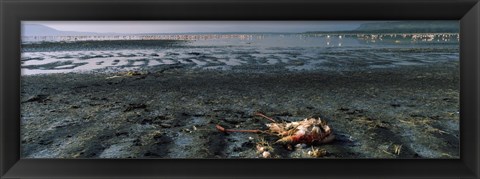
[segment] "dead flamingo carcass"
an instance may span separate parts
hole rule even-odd
[[[265,131],[261,130],[248,130],[226,129],[219,125],[215,125],[217,129],[222,132],[240,132],[259,133],[263,133],[280,137],[280,139],[276,141],[276,143],[291,144],[299,144],[297,143],[312,144],[327,143],[331,142],[336,138],[333,134],[331,129],[324,120],[312,118],[305,118],[304,120],[292,122],[276,122],[275,120],[260,113],[256,113],[257,116],[260,116],[269,120],[273,122],[265,125],[269,128]]]

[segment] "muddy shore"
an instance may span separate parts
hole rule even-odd
[[[277,137],[258,134],[236,133],[225,134],[215,130],[215,124],[237,129],[264,129],[266,121],[252,114],[261,112],[278,120],[293,121],[314,116],[327,120],[337,138],[333,143],[311,146],[295,146],[292,150],[281,144],[273,144],[275,158],[310,158],[307,152],[313,148],[325,149],[327,153],[321,158],[459,158],[459,61],[421,65],[372,69],[339,71],[327,71],[242,70],[207,70],[190,68],[186,66],[164,65],[129,73],[124,72],[79,74],[75,73],[22,76],[21,103],[21,133],[22,157],[27,158],[259,158],[254,145],[261,139],[274,143]]]

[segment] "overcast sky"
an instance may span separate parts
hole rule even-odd
[[[43,25],[62,31],[92,32],[105,33],[177,33],[200,32],[294,32],[317,31],[351,30],[356,28],[361,24],[375,21],[23,21],[22,24],[38,24]]]

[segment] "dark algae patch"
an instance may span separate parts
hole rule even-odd
[[[106,50],[129,49],[155,49],[161,47],[172,47],[179,46],[186,41],[180,40],[115,40],[113,41],[84,41],[62,42],[45,42],[31,43],[21,44],[22,52],[39,52],[62,51],[91,51]],[[89,58],[95,58],[95,56],[90,56]]]
[[[273,158],[311,158],[314,148],[321,158],[459,158],[459,75],[458,60],[417,66],[402,66],[389,68],[337,71],[332,70],[286,71],[282,69],[261,71],[243,71],[204,70],[192,68],[177,68],[173,65],[153,67],[138,72],[86,73],[78,74],[74,73],[22,76],[21,99],[21,129],[22,157],[27,158],[261,158],[255,146],[262,141],[271,146]],[[320,117],[328,122],[337,138],[329,144],[288,146],[274,143],[279,137],[261,134],[245,133],[222,133],[215,129],[216,123],[231,129],[266,129],[266,120],[254,115],[257,111],[280,121],[297,121],[309,117]],[[191,52],[195,56],[201,56],[202,52]],[[28,49],[36,49],[34,45]]]

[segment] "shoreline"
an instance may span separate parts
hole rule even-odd
[[[31,158],[258,158],[254,143],[262,138],[268,141],[275,141],[275,136],[235,133],[226,135],[215,130],[215,123],[229,128],[248,129],[263,129],[266,122],[252,115],[259,110],[269,116],[282,120],[292,121],[318,115],[329,122],[337,138],[333,143],[313,146],[327,150],[326,158],[459,158],[459,61],[449,61],[422,65],[345,71],[333,70],[287,71],[273,68],[269,70],[242,69],[232,70],[211,70],[193,69],[186,65],[172,65],[156,66],[134,73],[123,72],[80,74],[58,74],[22,76],[21,107],[22,157]],[[274,145],[276,158],[310,158],[307,153],[311,145],[290,151],[281,145]],[[393,146],[402,146],[400,154],[394,154]]]

